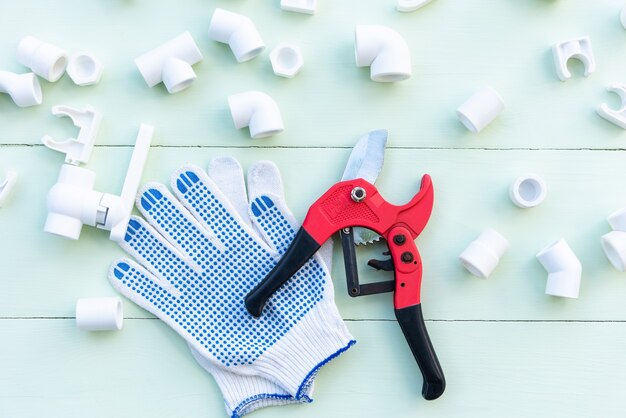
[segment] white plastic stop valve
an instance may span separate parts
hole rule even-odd
[[[194,82],[197,77],[191,66],[204,59],[194,40],[189,32],[185,32],[156,48],[142,55],[135,59],[135,63],[147,84],[151,88],[160,83],[163,82],[168,92],[172,94],[179,92],[190,86]]]
[[[41,104],[43,99],[42,92],[39,81],[34,73],[18,74],[5,71],[0,71],[0,93],[7,93],[18,107],[28,107]]]
[[[370,67],[370,77],[373,81],[382,82],[395,82],[405,80],[411,77],[412,73],[411,62],[411,56],[409,48],[403,37],[396,31],[381,25],[357,25],[355,33],[355,54],[357,67]]]
[[[117,242],[123,241],[143,170],[146,161],[154,130],[152,126],[141,124],[122,191],[120,196],[93,191],[96,175],[93,171],[70,164],[63,165],[57,182],[48,193],[47,200],[48,215],[44,229],[47,232],[73,239],[79,239],[83,224],[111,231],[110,239]]]
[[[284,130],[284,126],[279,107],[275,101],[267,94],[257,91],[249,91],[229,96],[228,101],[233,121],[236,128],[241,129],[248,126],[251,138],[262,138],[276,135]]]
[[[626,207],[611,214],[607,219],[608,222],[613,230],[601,237],[601,244],[605,254],[611,263],[619,272],[626,272]]]
[[[244,62],[254,58],[260,54],[265,48],[265,44],[251,19],[245,16],[218,8],[214,12],[210,23],[209,32],[209,37],[215,41],[228,44],[235,57],[238,62]]]
[[[546,270],[548,272],[548,276],[545,293],[553,296],[573,298],[578,298],[581,280],[582,270],[582,266],[575,254],[565,240],[561,239],[539,252],[536,257]]]

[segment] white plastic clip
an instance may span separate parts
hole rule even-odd
[[[589,37],[582,37],[576,39],[560,42],[553,46],[553,53],[557,75],[561,81],[565,81],[571,78],[573,76],[567,67],[567,63],[570,58],[575,58],[581,61],[584,65],[585,69],[584,76],[586,77],[595,71],[596,65]]]
[[[626,85],[619,83],[615,83],[607,88],[607,90],[615,93],[621,98],[621,107],[617,110],[612,110],[605,102],[597,109],[597,113],[603,118],[624,129],[626,129]]]
[[[96,112],[93,108],[87,106],[82,110],[60,105],[52,107],[52,114],[58,117],[66,116],[71,119],[74,125],[80,129],[77,138],[69,138],[64,141],[56,141],[46,134],[42,139],[43,144],[50,149],[66,154],[65,162],[69,164],[76,165],[88,163],[95,141],[102,117],[100,113]]]
[[[314,15],[317,3],[317,0],[281,0],[281,9],[287,11],[295,12]]]
[[[17,173],[13,171],[8,171],[6,179],[0,183],[0,208],[6,202],[11,192],[17,181]]]
[[[117,242],[123,241],[152,138],[154,130],[152,126],[142,124],[138,135],[126,176],[121,195],[120,196],[94,191],[96,173],[90,170],[68,164],[62,166],[57,183],[50,190],[47,197],[47,207],[48,215],[44,229],[47,232],[67,237],[73,239],[78,239],[84,224],[111,231],[110,239]]]
[[[419,9],[432,2],[434,0],[398,0],[396,5],[396,9],[401,12],[411,12]]]

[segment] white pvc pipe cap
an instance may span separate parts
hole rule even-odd
[[[533,174],[519,176],[512,184],[509,191],[510,198],[515,205],[521,208],[529,208],[534,207],[543,202],[547,194],[547,186],[544,180],[537,175]]]
[[[456,112],[457,116],[462,124],[469,130],[474,133],[479,133],[499,115],[505,106],[501,96],[492,88],[487,86],[479,90],[475,93],[458,108]]]
[[[90,298],[78,299],[76,305],[76,322],[79,329],[89,331],[99,331],[120,330],[123,325],[123,308],[122,301],[117,297],[108,297],[106,298]]]
[[[487,278],[491,274],[498,264],[502,256],[509,247],[509,243],[503,236],[493,229],[488,228],[462,252],[459,258],[463,266],[473,275],[480,278]]]

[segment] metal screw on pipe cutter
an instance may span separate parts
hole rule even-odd
[[[310,259],[326,240],[337,232],[341,234],[348,288],[350,296],[361,296],[394,291],[394,305],[395,315],[421,371],[423,378],[422,395],[426,400],[437,399],[445,391],[445,378],[426,329],[421,309],[421,296],[422,262],[414,241],[427,224],[432,211],[434,196],[430,175],[423,175],[420,189],[410,202],[399,207],[386,202],[373,184],[382,168],[387,135],[385,130],[373,131],[361,138],[352,151],[341,182],[335,184],[311,206],[300,229],[282,258],[269,274],[246,297],[245,302],[248,313],[259,318],[268,299]],[[394,272],[394,280],[364,284],[359,284],[355,245],[371,241],[381,237],[387,241],[390,259],[384,260],[370,260],[368,264],[376,269]]]

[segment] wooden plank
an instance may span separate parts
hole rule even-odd
[[[167,2],[131,3],[126,2],[98,3],[22,0],[2,16],[4,35],[0,41],[0,57],[6,70],[21,72],[25,69],[15,61],[15,49],[22,35],[32,34],[73,51],[92,49],[106,65],[102,82],[94,87],[78,88],[66,77],[54,85],[43,81],[44,105],[20,110],[4,95],[0,95],[0,143],[36,144],[45,133],[62,139],[75,133],[69,121],[60,121],[48,114],[51,106],[59,103],[78,106],[89,103],[105,115],[98,143],[103,144],[131,144],[139,122],[158,124],[156,143],[174,145],[251,146],[352,146],[356,133],[387,126],[392,132],[390,145],[401,147],[488,148],[624,148],[623,131],[595,115],[594,108],[606,101],[617,108],[617,98],[603,91],[609,82],[621,81],[626,55],[615,53],[623,47],[623,31],[617,17],[623,2],[616,0],[561,2],[480,0],[437,2],[416,13],[403,14],[395,12],[392,0],[362,7],[362,0],[347,0],[322,5],[314,18],[280,11],[278,2],[266,3],[189,0],[184,7],[173,7]],[[246,64],[237,64],[226,46],[209,40],[206,32],[214,7],[223,7],[252,16],[270,49],[283,39],[301,45],[306,62],[302,73],[291,81],[273,76],[267,54]],[[390,26],[403,34],[411,46],[414,76],[405,82],[392,85],[370,82],[368,69],[356,69],[353,54],[354,26],[361,23],[376,23]],[[149,90],[134,66],[133,58],[185,30],[191,31],[206,59],[195,67],[199,79],[192,88],[172,96],[161,86]],[[287,131],[274,138],[252,143],[246,131],[235,131],[227,107],[226,96],[248,89],[262,90],[272,95],[281,106]],[[494,124],[478,136],[470,135],[455,119],[454,110],[477,89],[486,84],[495,86],[509,106]],[[591,36],[599,69],[587,80],[579,63],[570,64],[576,76],[565,84],[557,79],[550,50],[553,43],[582,35]]]
[[[436,322],[428,325],[447,377],[447,391],[438,401],[428,402],[420,397],[421,378],[397,325],[392,322],[365,322],[347,323],[359,342],[352,349],[323,368],[317,379],[314,404],[267,409],[254,413],[254,417],[385,416],[489,416],[526,417],[533,416],[620,417],[626,407],[621,382],[626,369],[626,363],[620,360],[626,347],[626,323],[587,324],[575,323],[480,323]],[[40,416],[71,417],[150,416],[155,418],[177,416],[225,416],[218,389],[209,376],[195,364],[182,340],[161,323],[153,320],[129,320],[120,333],[89,334],[77,330],[72,320],[1,320],[0,329],[4,342],[0,357],[0,414],[5,417]]]
[[[624,206],[625,198],[618,192],[626,181],[622,152],[590,151],[544,151],[394,150],[387,151],[387,163],[378,183],[383,195],[393,203],[406,202],[416,192],[421,174],[427,172],[433,176],[436,196],[435,208],[431,221],[417,243],[424,259],[423,299],[426,317],[432,319],[458,319],[625,320],[623,301],[626,296],[626,284],[623,275],[613,270],[601,251],[598,239],[610,229],[604,220],[610,212]],[[17,170],[21,175],[14,197],[0,212],[0,247],[3,251],[0,266],[0,317],[71,317],[75,298],[115,294],[105,278],[111,261],[124,253],[107,239],[107,233],[87,227],[77,242],[43,233],[46,193],[55,180],[63,158],[41,147],[6,147],[0,150],[0,168]],[[210,159],[219,155],[234,155],[247,167],[256,159],[273,159],[283,171],[287,199],[298,219],[303,219],[308,206],[340,176],[349,153],[349,149],[324,149],[303,151],[296,149],[211,149],[154,147],[151,152],[144,178],[167,182],[171,173],[185,161],[204,166]],[[540,250],[560,237],[566,238],[583,263],[583,278],[580,300],[569,300],[549,297],[544,294],[546,274],[533,256]],[[457,255],[487,226],[497,229],[510,240],[512,246],[488,281],[472,277],[458,264]],[[343,315],[348,318],[394,318],[389,294],[357,299],[349,298],[345,290],[343,266],[337,247],[334,268],[335,294]],[[130,148],[100,147],[95,150],[91,167],[97,174],[97,190],[118,194],[130,155]],[[541,206],[527,210],[518,209],[508,200],[507,188],[516,176],[525,172],[536,172],[544,177],[549,187],[548,197]],[[379,257],[384,248],[359,249],[363,280],[372,281],[390,277],[364,267],[368,257]],[[144,317],[145,313],[127,303],[127,316]]]

